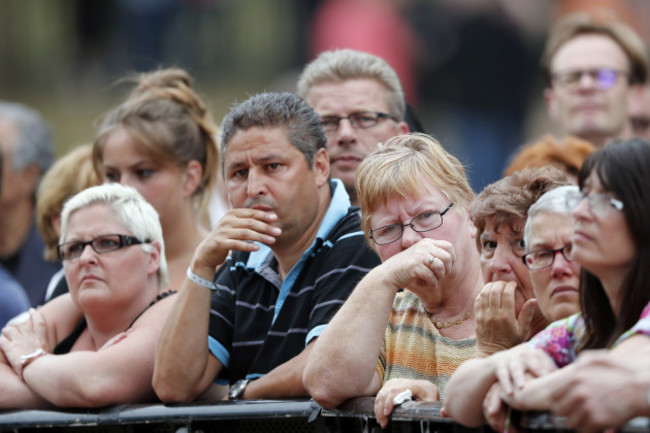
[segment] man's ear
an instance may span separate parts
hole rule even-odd
[[[550,119],[555,122],[559,122],[559,116],[558,112],[554,92],[552,88],[545,88],[543,94],[546,106]]]
[[[320,187],[328,182],[330,174],[330,165],[329,156],[325,148],[319,148],[313,158],[313,170],[315,170],[317,175],[317,186]]]
[[[203,175],[203,168],[199,161],[191,160],[187,165],[184,172],[183,177],[184,186],[183,184],[184,194],[185,197],[191,197],[197,189],[201,183]]]
[[[408,134],[410,131],[407,123],[403,121],[400,121],[397,125],[399,135]]]
[[[41,175],[41,170],[37,165],[31,164],[24,168],[19,174],[20,182],[16,182],[23,189],[25,194],[30,196],[34,195]]]

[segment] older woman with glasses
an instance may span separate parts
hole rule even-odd
[[[362,212],[362,226],[369,242],[384,262],[366,275],[315,343],[303,376],[303,382],[317,402],[327,407],[334,407],[350,397],[375,396],[375,413],[380,424],[385,427],[399,395],[419,400],[437,400],[444,397],[445,385],[452,372],[463,362],[476,356],[476,345],[473,300],[482,283],[478,257],[473,238],[474,232],[468,211],[473,195],[461,163],[432,138],[422,134],[396,136],[363,160],[357,172],[357,184]]]
[[[555,322],[524,345],[479,361],[465,364],[456,373],[448,386],[457,392],[445,402],[447,414],[468,425],[476,425],[485,421],[480,410],[484,396],[492,384],[498,381],[503,391],[500,396],[511,407],[521,410],[550,410],[555,414],[567,417],[567,426],[591,431],[619,425],[635,415],[649,415],[646,400],[649,383],[646,376],[639,375],[642,393],[636,385],[621,393],[615,381],[608,381],[605,393],[601,387],[602,359],[595,365],[591,364],[591,378],[585,376],[585,369],[590,366],[589,359],[601,357],[616,365],[625,362],[640,373],[646,371],[650,356],[650,248],[650,226],[646,223],[650,210],[650,144],[642,140],[631,140],[606,146],[588,157],[580,172],[579,181],[580,191],[569,194],[567,202],[572,209],[575,221],[571,238],[572,245],[571,258],[582,266],[580,289],[580,312],[565,319]],[[610,348],[610,353],[591,354],[592,350]],[[615,401],[605,397],[616,394]]]
[[[173,301],[166,289],[168,281],[161,226],[156,211],[133,189],[115,183],[85,189],[66,202],[62,212],[61,242],[58,246],[58,256],[62,261],[70,292],[51,301],[37,310],[32,310],[25,321],[5,327],[0,338],[0,408],[77,407],[96,407],[116,404],[155,401],[152,382],[155,349],[162,326]]]
[[[521,258],[530,271],[530,278],[539,309],[550,323],[576,313],[580,309],[578,296],[580,265],[571,258],[572,249],[571,238],[574,219],[572,213],[573,208],[571,198],[580,193],[577,186],[567,185],[550,190],[543,195],[530,207],[524,231],[524,240],[528,252]]]
[[[524,243],[524,227],[526,223],[528,209],[546,192],[562,185],[568,184],[568,179],[563,172],[552,167],[545,167],[522,170],[486,186],[473,202],[470,210],[472,219],[477,229],[476,243],[480,254],[480,262],[485,284],[476,299],[476,316],[479,356],[488,356],[501,350],[508,349],[528,339],[547,326],[548,322],[539,309],[534,294],[529,271],[521,258],[526,251]]]

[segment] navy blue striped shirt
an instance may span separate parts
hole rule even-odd
[[[349,198],[341,182],[336,179],[332,181],[333,196],[332,200],[314,241],[282,281],[277,271],[277,263],[269,247],[260,244],[260,250],[252,253],[234,252],[214,277],[218,289],[213,296],[210,314],[209,349],[224,365],[218,381],[231,384],[242,378],[258,378],[299,354],[312,339],[320,335],[323,329],[366,273],[380,262],[379,258],[366,244],[360,226],[360,210],[350,206]]]

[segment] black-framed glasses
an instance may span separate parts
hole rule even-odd
[[[621,211],[624,206],[623,202],[615,198],[608,194],[603,194],[587,195],[580,191],[569,191],[566,196],[566,204],[570,209],[574,209],[586,198],[591,211],[598,217],[605,217],[616,210]]]
[[[443,223],[443,217],[454,204],[450,202],[448,206],[442,211],[427,211],[414,217],[411,221],[405,224],[393,224],[384,226],[370,230],[369,236],[377,245],[385,245],[396,241],[401,238],[405,227],[409,226],[415,231],[420,233],[430,231],[440,227]]]
[[[353,113],[345,117],[336,116],[321,116],[321,125],[324,129],[326,133],[332,133],[338,130],[341,120],[348,119],[353,127],[357,129],[365,129],[370,128],[378,124],[383,119],[391,119],[397,122],[397,118],[387,113],[367,111]]]
[[[560,252],[566,261],[571,262],[572,260],[570,255],[572,248],[572,244],[568,244],[563,247],[558,249],[541,249],[529,252],[523,255],[522,258],[523,263],[531,270],[537,270],[545,268],[552,265],[558,252],[559,254]]]
[[[554,83],[568,90],[574,90],[578,88],[583,76],[586,74],[595,82],[597,87],[602,90],[607,90],[613,87],[621,76],[629,77],[629,73],[627,71],[610,68],[595,68],[597,69],[581,70],[573,70],[561,72],[557,72],[552,75]]]
[[[89,241],[74,241],[63,243],[57,246],[58,256],[60,260],[68,260],[75,259],[81,256],[87,245],[90,245],[95,252],[99,254],[103,254],[129,246],[149,243],[149,240],[142,241],[135,237],[129,235],[117,234],[109,234],[92,239]]]

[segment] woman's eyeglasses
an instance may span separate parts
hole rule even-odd
[[[58,256],[60,260],[68,260],[75,259],[81,256],[87,245],[90,245],[95,252],[99,254],[103,254],[126,247],[134,245],[149,243],[149,240],[142,241],[135,237],[129,235],[117,234],[110,234],[95,238],[89,241],[75,241],[63,243],[57,246]]]

